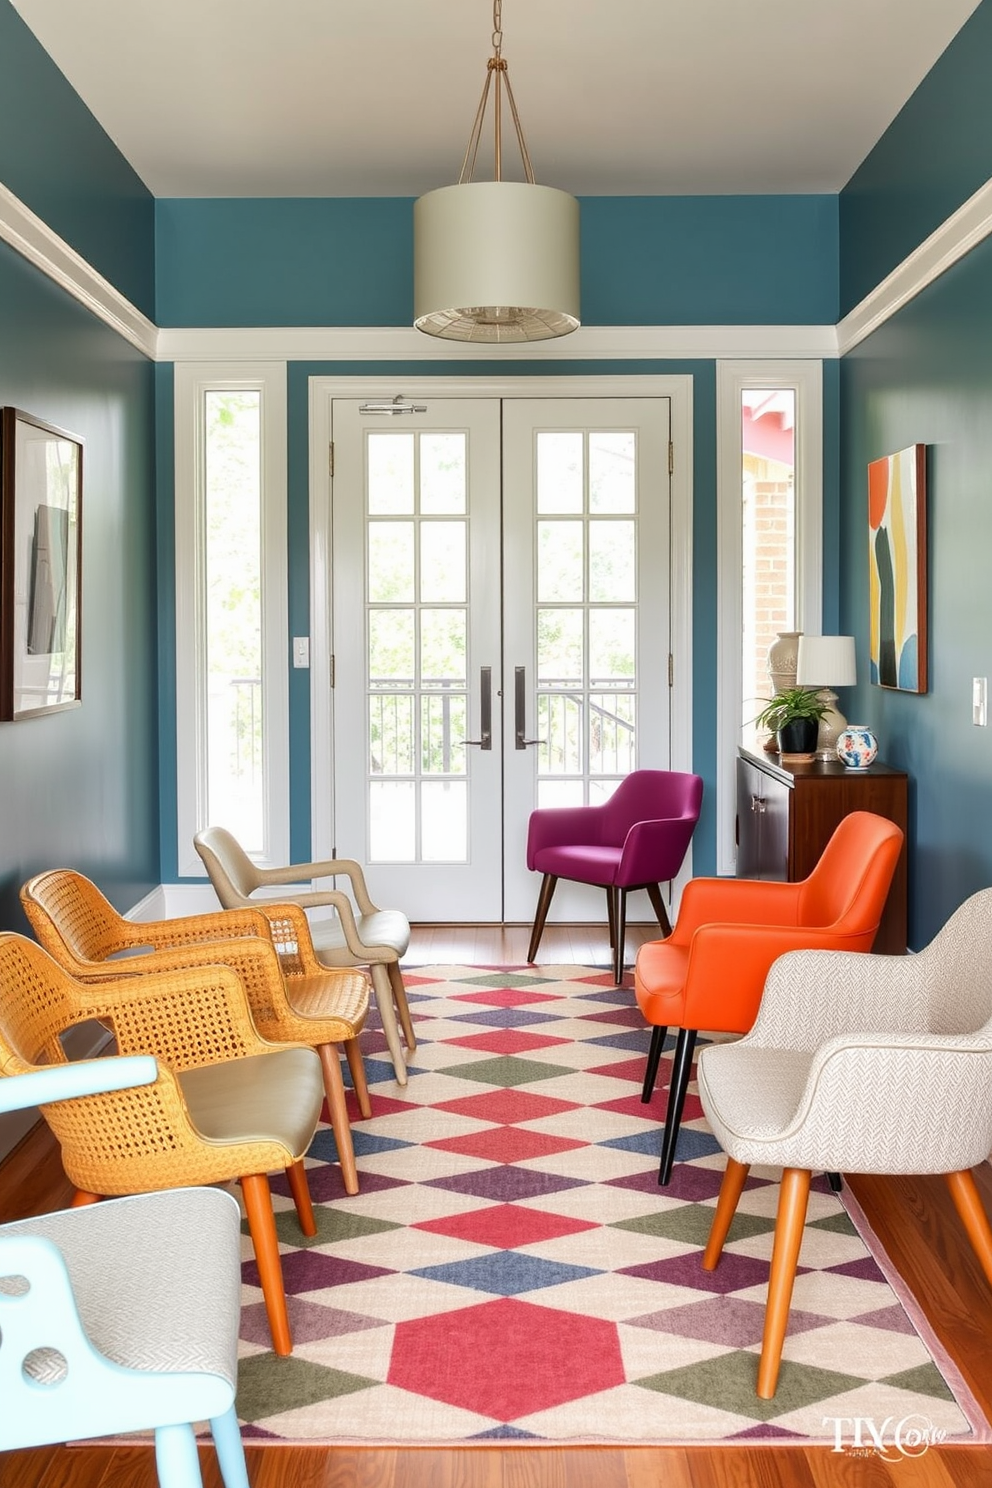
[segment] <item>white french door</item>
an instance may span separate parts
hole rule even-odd
[[[602,801],[636,765],[666,768],[670,761],[670,403],[668,398],[427,398],[396,415],[382,411],[390,402],[332,398],[328,417],[334,452],[330,490],[330,584],[320,580],[321,552],[313,553],[317,595],[329,591],[334,684],[329,713],[333,824],[314,836],[365,865],[377,901],[401,905],[413,921],[529,921],[538,883],[525,864],[527,821],[534,806]],[[558,920],[602,920],[602,891],[561,883],[554,907]]]

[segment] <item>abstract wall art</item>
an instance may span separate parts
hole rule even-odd
[[[868,463],[869,531],[870,681],[878,686],[917,693],[927,691],[926,490],[926,445],[919,444]]]

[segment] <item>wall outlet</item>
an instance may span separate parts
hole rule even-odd
[[[987,727],[987,677],[973,678],[973,722],[975,726]]]
[[[309,640],[308,636],[293,637],[293,668],[310,668]]]

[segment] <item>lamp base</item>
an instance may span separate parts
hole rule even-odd
[[[823,688],[818,690],[817,697],[827,706],[827,711],[819,721],[816,754],[817,760],[837,761],[837,743],[840,735],[847,726],[847,721],[837,708],[837,694],[829,689]]]

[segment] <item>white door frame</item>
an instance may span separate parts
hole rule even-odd
[[[332,649],[331,522],[329,458],[331,399],[393,398],[398,392],[409,398],[625,398],[668,397],[671,401],[671,436],[674,455],[671,490],[671,626],[672,684],[670,702],[670,754],[672,770],[692,770],[692,539],[693,383],[690,375],[610,376],[435,377],[388,373],[381,376],[342,377],[316,376],[309,379],[311,809],[311,852],[315,861],[330,858],[335,848],[333,814],[333,700],[330,682]],[[679,885],[691,877],[691,847],[678,881]]]

